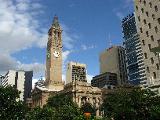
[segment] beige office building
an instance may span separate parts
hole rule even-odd
[[[127,81],[127,73],[125,59],[125,52],[123,47],[119,46],[112,46],[112,47],[107,49],[100,54],[100,74],[102,74],[106,72],[116,73],[117,75],[117,83],[118,85],[122,85],[126,83]]]
[[[26,99],[31,97],[32,82],[33,72],[34,71],[30,71],[16,70],[9,70],[4,76],[4,78],[2,80],[2,85],[3,87],[7,87],[9,85],[13,86],[18,90],[21,92],[19,98],[20,96],[19,100],[26,101]]]
[[[87,81],[86,76],[86,65],[81,63],[73,62],[69,62],[67,66],[66,78],[66,82],[67,84],[72,82],[75,81],[81,81],[86,82]]]
[[[143,57],[144,61],[148,87],[159,86],[160,84],[160,66],[158,56],[156,53],[151,52],[153,48],[160,46],[160,0],[135,0],[135,10],[138,32],[140,36],[141,45],[142,49]]]

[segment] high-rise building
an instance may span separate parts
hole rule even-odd
[[[127,81],[127,74],[125,60],[125,51],[123,47],[119,46],[112,46],[112,47],[107,49],[103,52],[100,55],[100,74],[102,74],[106,72],[116,73],[117,75],[117,83],[118,85],[122,85],[126,83]]]
[[[140,39],[144,61],[146,73],[148,87],[157,86],[155,85],[160,85],[160,67],[159,60],[157,54],[153,53],[152,50],[154,48],[160,46],[160,1],[158,0],[135,0],[135,10],[136,18],[137,22],[138,32],[140,36]]]
[[[91,85],[95,87],[102,88],[112,89],[113,88],[116,86],[117,86],[117,74],[115,73],[106,72],[106,73],[101,74],[94,77],[93,78],[91,81]]]
[[[16,77],[16,71],[14,70],[9,70],[5,75],[3,80],[2,81],[2,86],[6,87],[6,86],[10,85],[15,86],[16,84],[16,79],[15,81]]]
[[[4,76],[2,75],[0,75],[0,87],[2,85],[2,81],[4,78]]]
[[[6,86],[10,85],[15,87],[16,88],[21,92],[20,95],[20,100],[25,101],[26,101],[26,99],[31,97],[32,83],[33,71],[23,71],[21,70],[17,71],[13,70],[9,70],[4,77],[4,79],[2,79],[2,86],[6,87]]]
[[[59,91],[63,89],[62,76],[62,30],[60,26],[58,21],[58,17],[56,16],[55,15],[53,23],[51,27],[48,32],[48,36],[47,49],[46,66],[46,79],[45,84],[46,88],[51,89],[55,91]]]
[[[66,82],[67,84],[74,81],[80,81],[87,82],[86,75],[86,65],[84,64],[79,63],[75,62],[71,62],[69,63],[68,63],[66,75]]]
[[[28,100],[27,99],[27,98],[31,98],[32,82],[33,72],[34,71],[25,71],[25,77],[24,90],[24,101]]]
[[[138,33],[137,32],[137,27],[136,23],[135,16],[134,14],[130,14],[122,20],[122,26],[124,38],[125,51],[126,57],[126,63],[128,78],[128,82],[131,84],[135,85],[139,85],[145,87],[147,86],[146,78],[145,69],[144,63],[142,50],[141,45],[141,44]]]

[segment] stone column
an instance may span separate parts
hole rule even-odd
[[[78,106],[79,101],[79,97],[77,96],[76,95],[75,104],[76,102]]]
[[[83,97],[79,96],[79,101],[78,106],[81,107],[81,98]]]
[[[96,98],[96,107],[97,111],[96,112],[96,116],[99,116],[99,104],[98,106],[99,101],[97,97]]]

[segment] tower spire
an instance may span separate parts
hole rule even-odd
[[[59,21],[58,20],[58,16],[56,14],[54,17],[52,26],[56,28],[60,28]]]

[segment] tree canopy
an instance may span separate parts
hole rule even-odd
[[[108,96],[104,101],[102,106],[102,110],[104,110],[104,116],[106,116],[110,118],[114,118],[114,120],[153,120],[158,120],[160,117],[160,97],[158,96],[153,92],[147,89],[147,90],[136,88],[132,90],[129,91],[125,89],[121,88]]]
[[[0,86],[0,119],[6,120],[7,118],[7,120],[10,119],[8,120],[14,119],[12,120],[17,119],[23,119],[25,116],[25,114],[27,110],[26,106],[21,102],[23,101],[18,101],[19,96],[20,92],[15,88],[11,86],[8,86],[4,88],[5,87]]]
[[[38,107],[31,110],[27,109],[25,105],[22,101],[18,101],[19,96],[20,92],[15,88],[10,86],[6,87],[0,87],[0,119],[5,120],[17,120],[17,119],[21,120],[25,119],[26,120],[76,120],[85,120],[84,112],[90,112],[94,116],[89,118],[95,120],[94,115],[95,117],[95,110],[93,106],[91,104],[87,103],[85,104],[80,108],[76,105],[68,95],[62,94],[57,94],[49,98],[46,105],[42,108]],[[138,88],[137,88],[130,90],[121,88],[117,90],[116,90],[105,98],[101,107],[104,114],[104,120],[112,120],[110,119],[119,120],[159,120],[160,116],[160,96],[151,91],[146,89],[146,90]]]

